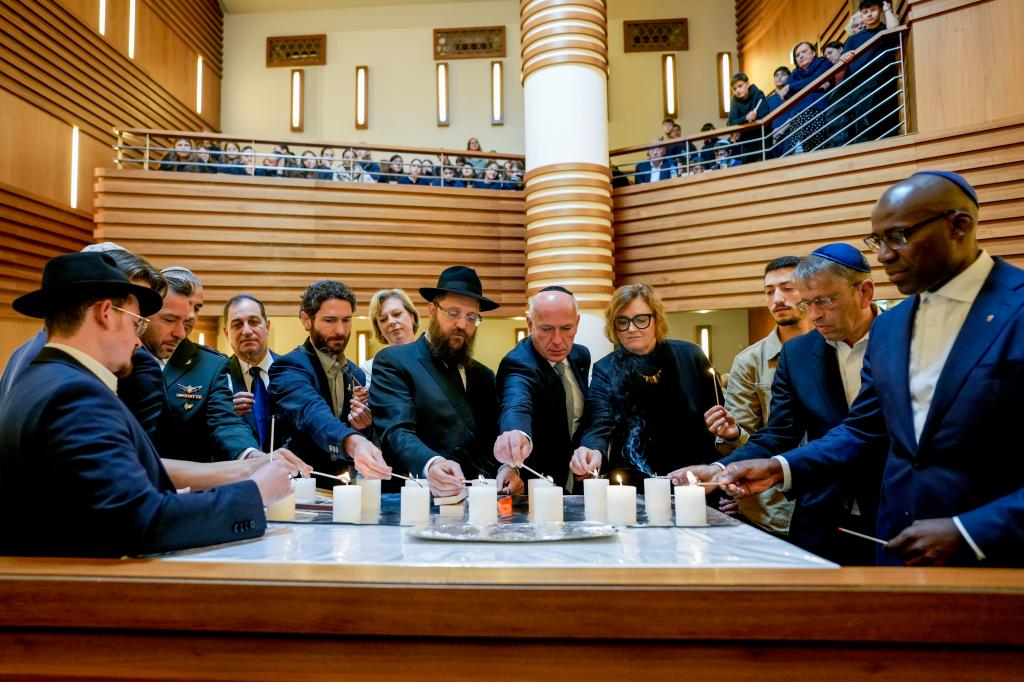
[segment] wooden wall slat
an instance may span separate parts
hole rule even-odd
[[[158,268],[177,263],[193,268],[204,281],[208,309],[214,315],[230,296],[245,290],[262,298],[272,314],[294,314],[298,297],[310,281],[334,276],[351,285],[362,302],[380,287],[398,286],[411,291],[434,284],[441,269],[458,262],[477,268],[487,293],[507,310],[525,307],[525,214],[521,192],[470,192],[448,188],[419,188],[384,185],[368,186],[296,179],[284,180],[219,175],[207,176],[136,170],[100,169],[96,179],[96,239],[114,241],[149,258]]]
[[[931,168],[959,171],[976,187],[982,204],[979,238],[984,248],[1015,263],[1024,262],[1024,116],[973,126],[806,155],[789,160],[614,190],[616,284],[643,281],[656,285],[670,311],[761,306],[761,280],[764,262],[783,255],[803,255],[827,241],[846,241],[865,251],[861,239],[870,232],[869,212],[885,188],[919,170]],[[880,298],[898,296],[871,254]]]

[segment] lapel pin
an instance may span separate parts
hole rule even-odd
[[[992,322],[994,318],[994,315],[991,315],[991,314],[986,317],[986,322]]]

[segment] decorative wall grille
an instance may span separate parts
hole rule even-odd
[[[268,37],[266,45],[266,67],[291,67],[324,65],[326,61],[326,34],[317,35],[289,36]]]
[[[688,30],[687,19],[683,18],[672,19],[637,21],[624,21],[624,52],[663,51],[677,51],[688,50]]]
[[[473,58],[504,58],[506,54],[505,26],[454,28],[434,29],[434,60],[464,59]]]

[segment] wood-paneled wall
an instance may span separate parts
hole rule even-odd
[[[1024,115],[987,124],[861,145],[657,183],[613,190],[617,285],[642,280],[656,286],[670,311],[761,306],[763,266],[767,261],[785,255],[803,255],[824,243],[843,240],[866,251],[861,240],[870,232],[869,215],[874,204],[887,187],[921,169],[939,169],[959,171],[976,187],[981,201],[979,236],[982,247],[1018,266],[1024,266]],[[878,298],[898,297],[872,254]]]
[[[97,173],[96,238],[110,240],[147,257],[158,268],[176,264],[191,268],[203,279],[208,312],[215,315],[230,296],[245,291],[262,299],[271,315],[297,315],[299,295],[311,281],[324,278],[341,279],[356,291],[361,315],[372,292],[385,287],[402,287],[418,300],[416,288],[434,285],[442,268],[458,262],[478,269],[486,294],[503,305],[497,315],[519,315],[525,307],[525,263],[524,204],[521,192],[477,190],[214,175],[176,174],[150,171],[103,169]]]

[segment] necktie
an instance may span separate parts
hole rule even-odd
[[[269,424],[269,399],[267,390],[261,378],[259,367],[254,366],[249,368],[249,373],[252,378],[253,408],[253,415],[255,419],[259,436],[261,450],[273,449],[273,443],[267,443]]]
[[[344,387],[339,392],[339,378],[342,373],[342,366],[336,362],[328,371],[330,378],[330,386],[333,405],[332,406],[335,416],[340,417],[343,411],[344,395]]]
[[[565,395],[565,402],[568,424],[569,435],[572,436],[575,419],[575,412],[572,386],[570,381],[566,374],[566,363],[563,361],[555,364],[553,368],[556,373],[559,377],[562,384]]]

